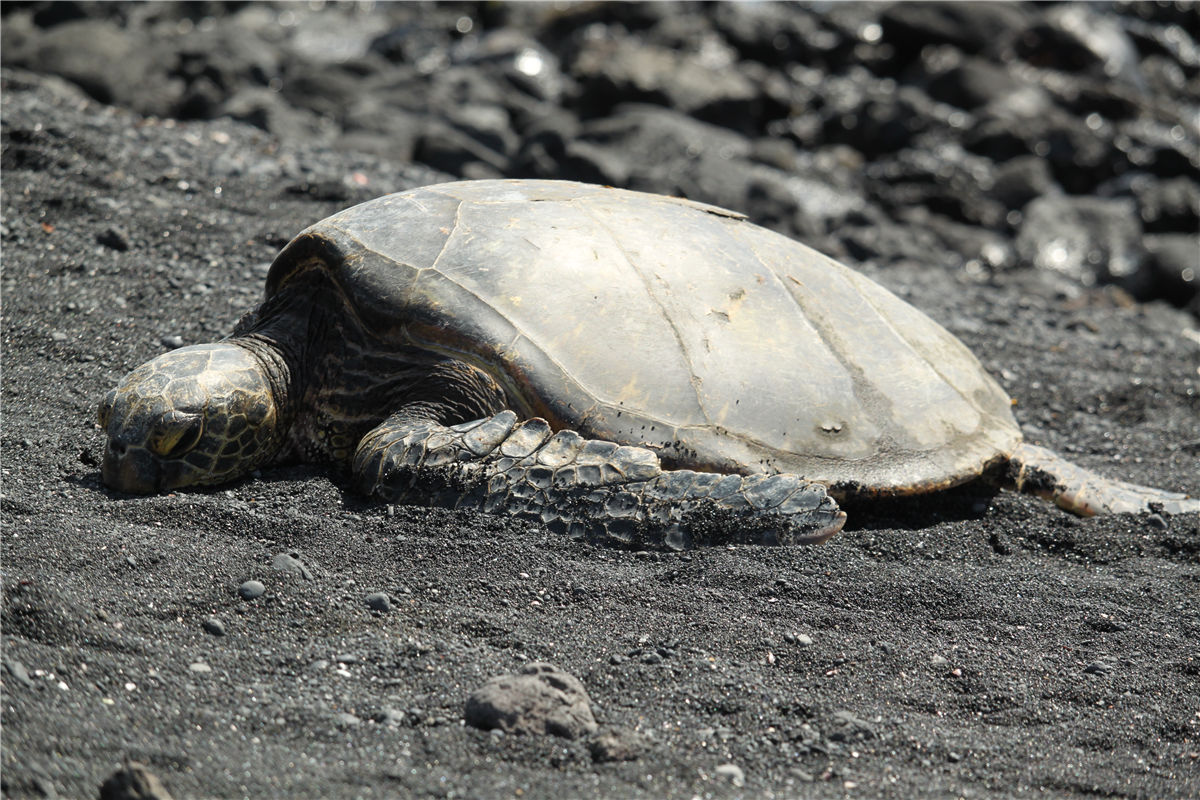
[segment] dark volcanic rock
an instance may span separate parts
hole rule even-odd
[[[766,64],[795,63],[808,64],[821,61],[833,50],[844,43],[844,38],[835,30],[822,25],[819,16],[804,8],[791,5],[768,3],[718,3],[713,6],[715,28],[744,56]]]
[[[573,63],[571,75],[580,85],[579,110],[586,117],[605,116],[618,104],[630,102],[649,102],[667,106],[700,119],[749,131],[762,124],[765,113],[760,107],[764,96],[745,73],[734,68],[734,54],[714,44],[701,55],[683,53],[628,38],[614,40],[598,39],[588,41]]]
[[[819,239],[844,216],[800,208],[788,178],[745,167],[744,144],[711,146],[717,135],[663,130],[701,123],[752,137],[788,137],[808,153],[835,145],[850,146],[881,178],[866,199],[895,221],[917,204],[956,220],[1011,231],[1020,221],[1006,215],[1052,190],[1088,196],[1129,171],[1193,182],[1200,173],[1200,134],[1178,98],[1193,94],[1200,76],[1200,50],[1187,31],[1194,16],[1150,13],[1135,5],[1113,11],[1082,6],[918,2],[879,6],[851,3],[815,9],[784,4],[648,5],[463,7],[392,4],[370,12],[350,6],[322,9],[247,4],[220,14],[185,5],[93,6],[7,5],[3,30],[5,62],[57,73],[83,86],[92,96],[153,114],[191,119],[227,116],[255,126],[286,143],[318,144],[420,163],[460,177],[559,177],[677,193],[751,212],[781,230]],[[1195,232],[1174,206],[1147,201],[1146,232]],[[630,102],[662,107],[676,122],[643,113],[623,135]],[[1005,161],[1041,160],[1052,179],[1034,172],[1005,172]],[[964,163],[961,150],[983,157],[982,172]],[[641,128],[655,132],[666,144],[640,138]]]
[[[951,51],[953,63],[944,66],[941,71],[929,80],[928,89],[930,97],[969,110],[985,105],[996,99],[1024,89],[1030,85],[1013,74],[1009,69],[980,58],[959,58],[958,51]]]
[[[1137,201],[1138,213],[1146,232],[1181,232],[1194,233],[1200,229],[1200,182],[1183,176],[1164,180],[1156,180],[1146,174],[1132,176],[1115,191],[1123,195],[1126,184]]]
[[[998,165],[993,175],[993,184],[989,193],[1010,210],[1020,210],[1030,201],[1042,195],[1057,193],[1058,189],[1049,168],[1044,160],[1033,156],[1020,156]]]
[[[273,557],[271,566],[274,570],[294,575],[305,580],[312,580],[313,576],[306,564],[301,560],[297,553],[278,553]]]
[[[1154,283],[1145,268],[1145,254],[1134,202],[1130,198],[1110,199],[1050,195],[1036,199],[1025,208],[1023,221],[1017,240],[1017,247],[1023,259],[1040,269],[1051,270],[1088,285],[1100,283],[1116,283],[1137,296],[1145,296]]]
[[[1145,84],[1140,72],[1135,48],[1119,22],[1113,17],[1098,13],[1083,4],[1067,4],[1049,9],[1041,21],[1023,32],[1016,42],[1016,53],[1025,60],[1036,65],[1072,72],[1082,71],[1097,77],[1114,79],[1133,89],[1142,90]]]
[[[1149,255],[1148,265],[1157,283],[1156,296],[1162,297],[1177,306],[1190,306],[1194,312],[1200,312],[1200,305],[1196,304],[1200,296],[1200,246],[1196,235],[1182,234],[1159,234],[1146,237],[1144,241]]]
[[[898,58],[904,63],[915,56],[927,45],[950,44],[968,53],[995,52],[1002,48],[1010,37],[1023,28],[1030,16],[1028,8],[1015,4],[960,2],[907,2],[893,4],[880,16],[883,38],[896,49]]]
[[[171,99],[178,91],[179,85],[161,67],[173,58],[168,47],[155,45],[142,34],[125,30],[113,21],[101,19],[77,19],[50,28],[43,34],[21,29],[24,23],[10,19],[5,26],[14,25],[19,29],[6,31],[4,45],[6,63],[25,67],[33,71],[55,73],[76,84],[98,101],[126,106],[147,113],[160,113],[172,104]]]

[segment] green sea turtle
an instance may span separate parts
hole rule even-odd
[[[103,483],[121,492],[146,493],[225,482],[277,461],[333,462],[350,470],[357,490],[390,501],[415,501],[520,514],[575,536],[637,546],[682,547],[705,541],[818,542],[840,530],[846,517],[833,498],[900,495],[948,488],[985,474],[1045,497],[1078,514],[1200,510],[1200,502],[1182,495],[1105,479],[1023,441],[1005,393],[957,338],[880,286],[814,250],[750,223],[740,214],[686,200],[567,182],[510,180],[449,183],[381,197],[322,220],[293,239],[271,265],[263,302],[222,342],[181,348],[157,357],[130,373],[101,403],[99,419],[109,438],[102,466]]]

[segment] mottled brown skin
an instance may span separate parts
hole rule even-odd
[[[264,383],[262,362],[247,346],[221,343],[182,348],[155,358],[130,373],[119,390],[110,391],[99,407],[99,421],[110,437],[102,465],[103,482],[131,493],[159,492],[190,485],[208,485],[229,481],[268,461],[278,452],[284,433],[275,393]]]

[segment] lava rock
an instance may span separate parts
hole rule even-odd
[[[1200,237],[1194,234],[1159,234],[1144,237],[1144,242],[1149,256],[1147,265],[1157,284],[1154,296],[1161,297],[1179,307],[1189,306],[1200,312]]]
[[[928,87],[929,95],[935,99],[965,109],[974,109],[987,104],[996,98],[1008,96],[1028,85],[1006,68],[984,59],[970,57],[963,59],[959,57],[954,65],[931,78]]]
[[[1185,232],[1194,233],[1200,229],[1200,182],[1182,176],[1158,181],[1143,173],[1127,181],[1129,191],[1136,197],[1139,216],[1147,233]]]
[[[168,47],[157,45],[148,37],[124,30],[110,19],[78,19],[42,30],[30,29],[19,39],[16,32],[4,39],[5,63],[25,67],[33,71],[54,73],[74,83],[99,102],[126,106],[145,113],[163,113],[172,103],[172,98],[179,89],[161,66],[175,61]],[[6,27],[11,23],[6,17]]]
[[[997,166],[993,174],[993,183],[989,194],[998,200],[1011,210],[1020,210],[1028,203],[1037,197],[1055,192],[1056,186],[1053,176],[1044,159],[1029,155],[1014,158]]]
[[[893,4],[880,16],[883,40],[895,48],[897,61],[908,64],[927,45],[950,44],[965,52],[975,53],[980,52],[994,53],[1002,49],[1014,33],[1025,28],[1030,15],[1027,9],[1016,4],[957,2],[907,2]]]
[[[460,63],[485,69],[492,74],[502,77],[509,83],[535,100],[552,106],[561,103],[566,92],[575,90],[572,81],[563,73],[559,59],[535,39],[522,31],[514,29],[500,29],[486,34],[480,38],[476,46],[467,51]]]
[[[790,4],[756,3],[719,3],[712,6],[714,27],[738,50],[740,56],[766,64],[810,63],[826,57],[840,47],[846,47],[846,41],[839,31],[823,25],[819,17],[806,9]]]
[[[1049,195],[1033,200],[1024,210],[1024,219],[1015,243],[1022,259],[1039,269],[1057,272],[1085,285],[1115,283],[1135,295],[1144,297],[1153,281],[1145,265],[1145,254],[1134,202],[1128,198],[1107,199],[1064,195]]]
[[[1138,90],[1146,88],[1139,70],[1137,52],[1131,40],[1118,23],[1110,17],[1096,13],[1083,4],[1069,4],[1050,9],[1043,20],[1023,33],[1016,43],[1016,53],[1029,62],[1066,71],[1079,71],[1088,72],[1097,77],[1115,78]]]
[[[591,711],[589,697],[579,680],[551,664],[538,662],[525,665],[519,673],[498,676],[491,679],[468,697],[465,708],[465,719],[468,725],[485,730],[499,729],[509,733],[540,735],[549,734],[574,739],[596,731],[598,727]]]
[[[572,64],[571,76],[580,84],[579,104],[584,115],[591,117],[608,115],[618,103],[640,102],[664,105],[699,119],[751,131],[760,129],[765,125],[762,95],[744,72],[734,69],[735,54],[716,47],[706,49],[704,58],[628,38],[614,40],[604,39],[589,41]]]

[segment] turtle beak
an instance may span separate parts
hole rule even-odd
[[[154,493],[159,490],[161,483],[161,472],[158,460],[147,449],[137,446],[128,446],[114,438],[110,438],[105,451],[101,468],[101,476],[103,483],[111,489],[124,493],[141,495]]]

